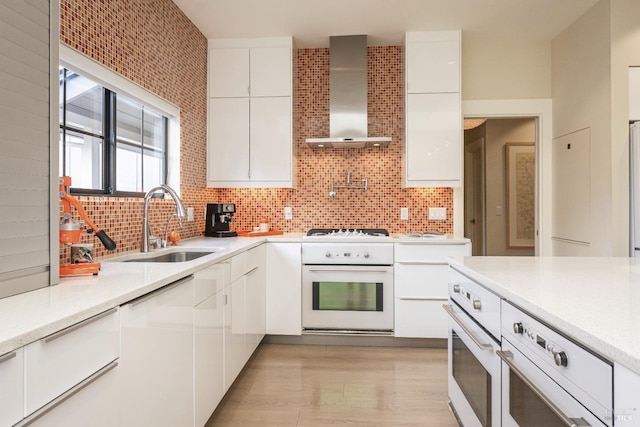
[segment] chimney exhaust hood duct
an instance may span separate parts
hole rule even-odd
[[[368,137],[367,130],[368,123],[367,110],[367,35],[357,35],[353,36],[330,36],[330,138],[309,138],[305,140],[311,147],[340,148],[360,148],[374,146],[387,146],[391,141],[391,137]]]

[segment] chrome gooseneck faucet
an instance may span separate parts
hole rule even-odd
[[[170,194],[174,201],[176,208],[175,214],[172,214],[171,219],[173,215],[177,216],[180,222],[180,226],[182,226],[182,218],[187,217],[187,213],[183,203],[175,191],[167,185],[160,185],[151,189],[145,194],[144,201],[144,209],[143,224],[141,248],[141,252],[145,253],[151,251],[150,236],[149,211],[149,203],[152,195],[158,192],[165,192]]]

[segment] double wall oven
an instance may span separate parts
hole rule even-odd
[[[302,243],[302,313],[303,331],[307,333],[380,334],[384,335],[393,333],[394,318],[393,313],[393,245],[386,230],[378,229],[346,230],[334,229],[311,229]]]
[[[450,314],[448,352],[448,389],[451,408],[462,426],[503,427],[612,426],[613,389],[611,364],[588,350],[570,340],[564,335],[489,291],[485,288],[457,271],[451,269],[449,284],[450,303],[444,307]]]

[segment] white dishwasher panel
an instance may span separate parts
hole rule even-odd
[[[12,426],[23,418],[24,412],[24,365],[23,350],[22,348],[0,356],[0,394],[0,426]]]

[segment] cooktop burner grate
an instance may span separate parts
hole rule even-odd
[[[365,228],[359,229],[355,228],[351,229],[325,228],[314,228],[307,231],[307,236],[326,236],[347,237],[354,236],[352,237],[365,236],[376,236],[378,237],[389,236],[389,232],[385,229],[371,228]]]

